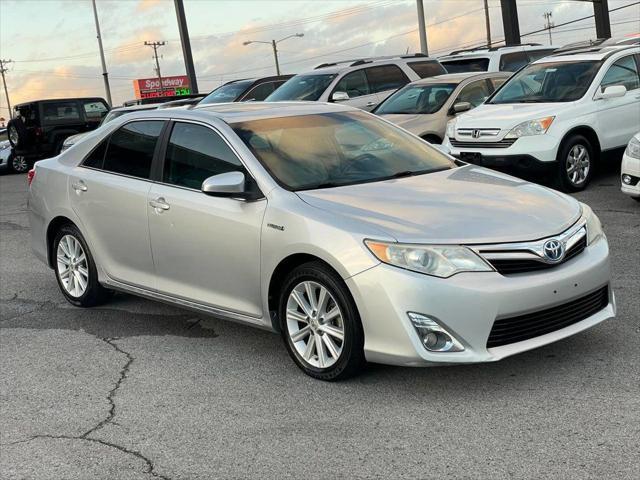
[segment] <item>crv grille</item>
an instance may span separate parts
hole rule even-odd
[[[517,139],[502,139],[504,140],[490,142],[486,141],[479,142],[469,141],[461,141],[451,138],[449,140],[453,147],[462,148],[475,148],[479,149],[486,148],[507,148],[514,144]]]
[[[609,302],[608,285],[593,292],[563,304],[535,312],[508,318],[497,319],[494,323],[487,341],[487,348],[497,347],[523,341],[556,331],[584,320],[605,308]]]

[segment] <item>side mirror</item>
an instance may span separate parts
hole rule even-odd
[[[458,102],[453,105],[451,110],[453,114],[461,113],[472,109],[472,107],[471,103],[467,102]]]
[[[627,91],[626,87],[623,85],[614,85],[605,88],[596,98],[604,99],[615,98],[621,97],[625,95]]]
[[[219,197],[240,198],[246,200],[254,200],[261,197],[259,191],[248,191],[246,187],[246,179],[244,173],[237,171],[233,171],[209,177],[204,180],[201,189],[203,193],[207,195]]]
[[[331,100],[334,102],[338,102],[342,101],[349,100],[350,97],[349,97],[348,93],[341,91],[337,91],[332,94]]]

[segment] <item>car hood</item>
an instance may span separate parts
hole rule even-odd
[[[313,206],[350,219],[370,225],[375,230],[383,230],[400,242],[417,243],[454,243],[467,244],[528,241],[554,235],[564,231],[579,219],[582,211],[579,202],[562,193],[497,172],[474,166],[466,166],[446,171],[392,180],[318,190],[297,192],[301,199]]]
[[[533,120],[550,116],[556,116],[571,107],[573,103],[561,103],[499,104],[483,104],[457,117],[456,128],[512,128],[524,121]]]

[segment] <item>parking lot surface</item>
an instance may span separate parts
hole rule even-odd
[[[25,176],[0,175],[0,477],[4,479],[155,479],[268,478],[435,478],[496,479],[506,478],[627,479],[640,478],[640,205],[619,192],[618,163],[612,164],[577,198],[590,204],[601,218],[610,243],[618,317],[569,339],[492,364],[419,369],[373,365],[360,377],[341,383],[323,383],[303,375],[289,358],[277,335],[126,295],[117,295],[108,305],[88,310],[70,307],[59,292],[53,273],[30,254]]]

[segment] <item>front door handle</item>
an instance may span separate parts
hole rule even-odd
[[[87,187],[85,183],[81,180],[78,181],[71,184],[72,187],[78,194],[82,192],[86,192],[88,188]]]
[[[376,105],[376,102],[371,101],[366,104],[367,107],[371,107]]]
[[[162,211],[170,210],[170,206],[163,197],[161,197],[157,198],[157,199],[149,201],[149,205],[156,210],[157,213],[162,213]]]

